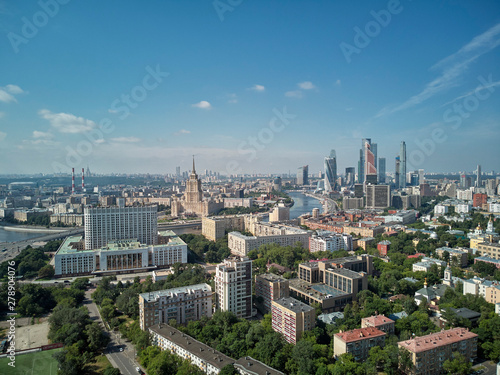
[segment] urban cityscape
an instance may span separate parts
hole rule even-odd
[[[500,374],[500,126],[498,64],[500,60],[500,3],[383,1],[337,2],[215,0],[209,2],[125,1],[121,4],[45,0],[29,3],[0,2],[3,31],[0,100],[0,373],[56,375],[210,374],[231,375],[369,375]]]

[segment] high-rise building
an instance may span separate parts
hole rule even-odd
[[[169,323],[170,319],[175,319],[178,324],[184,324],[190,321],[197,320],[204,316],[212,317],[212,287],[206,283],[182,287],[139,294],[139,321],[141,329],[146,330],[151,326],[161,323]]]
[[[371,139],[369,138],[363,138],[362,141],[362,146],[360,150],[360,159],[358,163],[358,183],[364,183],[365,181],[365,171],[366,167],[365,166],[366,162],[365,158],[366,156],[365,154],[366,144],[371,144]]]
[[[374,165],[376,170],[378,170],[378,153],[377,151],[378,147],[376,143],[371,143],[370,149],[371,147],[371,152],[373,153],[374,157]]]
[[[314,308],[300,301],[290,297],[272,301],[272,328],[277,332],[282,333],[286,341],[294,345],[301,337],[304,331],[312,330],[315,327],[316,317]]]
[[[418,185],[423,184],[425,181],[424,173],[424,169],[419,169],[418,172],[419,177],[418,180]]]
[[[363,182],[366,183],[377,184],[377,172],[375,159],[375,155],[371,148],[372,146],[370,139],[364,139],[363,146],[363,173],[364,177],[363,178]]]
[[[481,165],[477,165],[476,176],[476,187],[480,187],[482,186],[481,173]]]
[[[397,190],[400,186],[401,170],[400,156],[398,155],[395,159],[395,187]]]
[[[390,199],[391,201],[390,186],[388,185],[372,185],[370,184],[366,186],[366,208],[370,208],[374,209],[379,208],[383,209],[389,207],[391,204]]]
[[[379,158],[378,161],[378,183],[381,184],[385,184],[386,176],[386,159],[384,158]]]
[[[345,170],[345,185],[348,186],[352,186],[355,182],[355,168],[353,167],[347,167]]]
[[[298,168],[297,175],[297,185],[307,185],[309,184],[308,177],[308,165],[301,167]]]
[[[324,163],[325,173],[324,184],[324,188],[325,192],[329,193],[335,190],[336,185],[337,173],[336,153],[335,150],[331,150],[330,156],[325,158]]]
[[[280,192],[282,187],[282,181],[281,177],[277,176],[273,181],[273,190],[276,191]]]
[[[400,147],[400,160],[401,164],[400,169],[401,167],[400,174],[399,187],[402,188],[406,188],[406,181],[407,175],[406,177],[407,169],[406,148],[406,146],[405,141],[402,141]]]
[[[180,177],[181,173],[180,172],[180,166],[177,166],[176,169],[176,177]]]
[[[215,278],[216,298],[216,308],[225,311],[230,311],[240,318],[250,318],[252,315],[252,261],[247,257],[234,256],[230,258],[225,259],[223,263],[217,265]]]
[[[85,250],[97,249],[102,247],[113,240],[135,239],[142,244],[151,245],[156,245],[158,240],[157,213],[157,205],[133,207],[84,207]]]
[[[272,301],[277,299],[289,297],[289,281],[280,276],[270,273],[255,276],[255,293],[256,297],[261,297],[262,301],[259,305],[259,309],[263,310],[264,313],[269,313],[271,310]]]

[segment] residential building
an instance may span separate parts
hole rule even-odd
[[[455,328],[419,337],[409,340],[398,342],[398,347],[407,350],[410,354],[413,365],[408,374],[415,375],[431,375],[441,373],[443,364],[446,360],[451,359],[454,352],[460,352],[465,358],[467,362],[476,358],[477,354],[477,334],[471,332],[465,328]]]
[[[439,270],[440,269],[446,267],[446,262],[441,260],[431,258],[427,257],[423,257],[421,261],[421,262],[414,263],[412,269],[413,272],[420,271],[428,272],[433,264],[436,264]]]
[[[481,262],[489,263],[495,265],[496,268],[500,268],[500,259],[497,259],[491,258],[487,256],[483,256],[475,258],[474,259],[474,263]]]
[[[477,246],[477,253],[483,256],[486,256],[490,258],[496,259],[500,259],[500,243],[484,242],[483,243],[479,243]]]
[[[276,206],[275,206],[272,211],[269,215],[269,222],[279,222],[286,221],[290,220],[290,208],[284,205],[285,204],[280,204]]]
[[[376,328],[384,332],[389,334],[393,334],[395,330],[395,321],[383,315],[375,315],[361,319],[361,328],[372,327]]]
[[[477,193],[473,195],[473,207],[476,208],[483,208],[483,205],[487,205],[487,194],[481,193]]]
[[[240,318],[248,318],[252,316],[252,260],[246,257],[233,256],[232,258],[225,259],[223,263],[217,265],[215,277],[216,308],[225,311],[230,311]]]
[[[495,304],[500,303],[500,285],[497,281],[493,281],[492,285],[486,287],[485,290],[485,300],[490,303]]]
[[[325,251],[329,251],[331,252],[340,250],[344,250],[349,251],[353,250],[353,245],[352,236],[348,234],[332,233],[331,234],[318,236],[313,236],[309,238],[309,252]]]
[[[155,204],[150,206],[114,207],[84,207],[85,250],[91,250],[100,248],[114,240],[135,239],[142,244],[149,245],[156,245],[158,242],[157,209]]]
[[[202,316],[212,317],[212,288],[205,283],[170,289],[162,290],[139,294],[139,321],[141,329],[146,330],[150,327],[162,323],[168,323],[172,318],[179,324],[185,324],[191,321],[199,320]]]
[[[391,242],[387,240],[386,240],[379,242],[377,245],[377,249],[379,253],[380,256],[387,256]]]
[[[316,317],[314,308],[302,302],[290,297],[272,301],[272,328],[277,332],[282,333],[287,342],[294,344],[300,339],[304,331],[312,330],[315,327]]]
[[[352,354],[356,361],[362,361],[367,359],[370,349],[376,346],[383,348],[385,345],[385,339],[386,333],[374,327],[367,327],[365,328],[355,329],[350,331],[340,332],[334,335],[334,356],[337,357],[343,354]]]
[[[354,209],[358,209],[363,208],[364,204],[364,200],[362,197],[358,198],[354,197],[344,197],[342,203],[342,208],[345,210]]]
[[[388,185],[376,185],[368,184],[366,187],[366,208],[379,209],[385,209],[391,205],[391,201],[390,186]]]
[[[461,267],[466,267],[468,263],[468,257],[469,253],[467,250],[457,249],[446,247],[441,247],[436,249],[436,253],[439,257],[443,258],[443,257],[446,251],[449,255],[449,259],[453,262],[455,258],[456,264]]]
[[[277,300],[281,298],[285,298],[289,297],[289,281],[280,276],[270,273],[265,274],[257,275],[255,277],[255,294],[257,299],[262,298],[262,303],[258,304],[260,309],[265,313],[270,313],[272,305],[272,301]]]

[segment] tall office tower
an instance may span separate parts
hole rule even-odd
[[[365,154],[366,144],[371,144],[371,139],[369,138],[363,138],[362,141],[362,146],[360,150],[360,159],[358,163],[358,183],[364,183],[365,181]]]
[[[375,156],[371,149],[371,144],[365,141],[364,146],[364,161],[365,165],[364,170],[364,182],[366,183],[377,184],[377,170],[375,166]]]
[[[180,177],[181,173],[180,172],[180,166],[177,166],[176,169],[176,176],[179,177]]]
[[[405,141],[401,141],[400,152],[400,164],[401,162],[400,171],[400,181],[399,187],[402,188],[406,188],[407,175],[406,154],[406,146]]]
[[[335,190],[336,185],[337,173],[336,154],[335,150],[331,150],[330,157],[325,157],[324,162],[325,173],[324,182],[324,188],[325,192],[329,193]]]
[[[374,165],[376,170],[378,170],[378,161],[377,144],[375,143],[371,143],[370,147],[372,152],[374,156]]]
[[[366,187],[366,208],[370,208],[375,209],[379,208],[382,209],[389,207],[391,204],[390,199],[391,201],[390,186],[388,185],[374,185],[368,184]]]
[[[400,166],[401,168],[400,161],[400,156],[398,155],[395,159],[395,188],[398,189],[400,185]]]
[[[355,182],[355,168],[353,167],[347,167],[345,170],[345,185],[348,186],[352,186]]]
[[[273,190],[278,191],[278,192],[281,191],[282,185],[282,181],[281,177],[277,176],[273,181]]]
[[[157,205],[149,206],[127,207],[84,207],[84,214],[85,249],[90,250],[100,248],[104,246],[109,242],[113,240],[130,239],[135,239],[142,244],[152,245],[156,245],[158,241],[157,214]]]
[[[240,318],[248,318],[252,316],[252,261],[247,257],[234,256],[230,258],[225,259],[223,263],[217,265],[215,278],[216,300],[216,308],[225,311],[230,311]]]
[[[308,165],[301,167],[298,168],[297,173],[297,185],[307,185],[309,184],[308,177]]]
[[[424,169],[419,169],[418,172],[418,185],[423,184],[425,181],[424,173]]]
[[[378,183],[381,184],[385,184],[386,176],[386,159],[384,158],[379,158],[378,161]]]
[[[480,187],[482,186],[481,175],[481,166],[479,165],[477,165],[477,167],[476,174],[477,172],[476,181],[476,187]]]

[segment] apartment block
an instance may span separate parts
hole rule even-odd
[[[479,243],[477,246],[478,253],[482,256],[486,256],[490,258],[496,259],[500,259],[500,243],[488,242],[482,242],[484,243]]]
[[[348,234],[340,234],[334,233],[334,234],[319,236],[313,236],[309,238],[309,252],[326,251],[332,251],[344,250],[349,251],[353,250],[353,243],[352,236]]]
[[[386,333],[374,327],[367,327],[365,328],[356,329],[349,331],[341,332],[334,335],[334,356],[337,357],[346,353],[352,354],[356,361],[362,361],[367,359],[369,351],[374,346],[385,347],[385,339]]]
[[[139,294],[139,321],[141,329],[146,330],[150,327],[162,323],[168,323],[171,319],[175,319],[178,324],[184,324],[190,321],[200,320],[202,316],[212,317],[212,290],[209,284],[204,283],[182,287]]]
[[[436,249],[436,253],[441,259],[444,255],[445,251],[449,253],[450,257],[450,260],[453,260],[453,258],[456,258],[458,265],[462,267],[466,267],[468,263],[468,251],[466,250],[457,249],[445,247],[441,247]]]
[[[361,328],[373,327],[378,329],[384,332],[389,334],[393,334],[395,330],[395,321],[383,315],[375,315],[370,317],[362,318],[361,323]]]
[[[225,311],[230,311],[240,318],[248,318],[252,316],[252,261],[247,257],[232,256],[231,258],[225,259],[223,263],[217,265],[215,277],[216,297],[216,308]]]
[[[277,300],[281,298],[285,298],[289,297],[289,281],[280,276],[270,273],[265,274],[257,275],[255,277],[255,293],[257,298],[261,297],[263,301],[262,302],[259,307],[265,313],[269,313],[271,310],[273,300]]]
[[[415,375],[431,375],[441,373],[443,364],[447,359],[451,359],[454,352],[458,352],[464,356],[466,361],[477,358],[477,335],[464,328],[453,328],[455,329],[446,330],[428,335],[419,337],[409,340],[398,342],[398,347],[409,351],[413,365],[408,374]]]
[[[272,328],[277,332],[282,333],[287,342],[294,344],[298,341],[304,332],[313,329],[315,326],[316,317],[314,308],[302,302],[290,297],[272,301]]]

